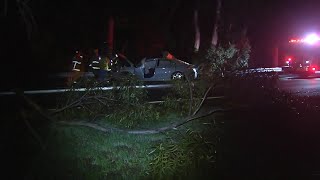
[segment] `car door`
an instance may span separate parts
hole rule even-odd
[[[155,78],[160,81],[166,81],[171,80],[171,77],[172,75],[175,71],[175,63],[171,60],[169,60],[167,59],[162,58],[158,60],[157,65],[155,71]]]
[[[154,80],[155,78],[156,73],[155,70],[157,65],[158,59],[156,58],[152,58],[154,59],[149,59],[145,60],[144,69],[144,79],[147,80]]]

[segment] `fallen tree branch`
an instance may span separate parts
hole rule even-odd
[[[58,123],[66,125],[72,125],[88,127],[105,133],[112,132],[120,132],[130,134],[155,134],[164,132],[170,130],[174,130],[183,125],[187,123],[203,117],[205,117],[215,113],[227,111],[229,111],[232,109],[221,109],[223,108],[214,109],[206,113],[200,115],[188,117],[181,122],[179,123],[175,123],[169,126],[161,127],[163,128],[144,130],[127,130],[110,127],[106,128],[101,126],[97,124],[87,122],[79,121],[70,121],[72,122],[64,121],[58,121],[54,119],[49,116],[43,111],[41,109],[38,105],[31,100],[22,93],[20,93],[16,92],[25,99],[31,107],[32,107],[44,117],[49,120],[55,123]]]
[[[192,116],[188,118],[184,121],[176,125],[175,128],[177,128],[185,124],[194,120],[198,120],[197,119],[205,117],[211,115],[215,113],[222,112],[230,111],[232,109],[228,109],[216,108],[218,109],[214,109],[210,111],[207,113],[200,115],[196,116]]]
[[[32,126],[28,120],[24,118],[24,121],[28,129],[32,135],[36,140],[39,144],[41,147],[43,151],[46,147],[43,142],[42,138],[40,136]]]
[[[56,114],[66,110],[67,109],[78,106],[80,104],[81,100],[80,98],[79,100],[75,101],[74,102],[67,105],[61,108],[56,110],[53,112],[52,113],[52,114]]]
[[[190,116],[192,114],[192,110],[193,98],[193,88],[194,84],[190,82],[190,80],[188,76],[186,76],[187,82],[188,82],[189,90],[190,97],[189,104],[189,111],[188,115]]]
[[[94,93],[95,92],[90,89],[94,89],[92,88],[91,88],[87,90],[86,93],[76,100],[70,103],[59,109],[57,109],[50,114],[56,114],[71,108],[73,108],[77,106],[82,106],[85,102],[86,101],[94,101],[101,104],[107,107],[110,101],[112,102],[123,103],[123,100],[119,99],[115,99],[108,97],[104,95],[98,94]],[[140,107],[143,105],[141,104],[137,104],[128,102],[124,102],[127,104],[133,106]],[[93,92],[94,94],[93,95],[89,95],[90,92]]]
[[[44,117],[48,120],[52,121],[56,121],[54,119],[49,116],[44,112],[40,106],[35,103],[21,92],[22,91],[16,91],[16,94],[26,101],[28,105],[37,111],[40,115]]]
[[[98,87],[104,83],[110,80],[111,79],[107,79],[107,80],[101,82],[97,84],[93,87],[88,88],[86,92],[77,100],[72,102],[65,106],[59,109],[54,111],[53,113],[52,111],[52,114],[56,114],[60,112],[65,111],[67,109],[77,106],[85,99],[86,99],[86,97],[91,91],[92,93],[92,89],[94,89]],[[72,88],[71,88],[69,92],[72,92]]]
[[[110,132],[109,133],[116,131],[119,131],[119,129],[107,128],[105,128],[96,124],[92,123],[91,123],[80,121],[79,122],[75,121],[70,122],[66,121],[58,121],[58,123],[68,125],[75,125],[80,126],[89,127],[102,132],[106,133]]]
[[[215,113],[229,111],[232,109],[226,109],[218,108],[220,109],[215,109],[210,111],[207,113],[201,115],[193,116],[189,117],[182,121],[183,122],[173,124],[169,126],[161,127],[163,128],[144,130],[127,130],[109,127],[103,127],[99,125],[93,123],[85,122],[77,122],[73,121],[69,122],[65,121],[59,121],[58,123],[66,125],[71,125],[82,126],[92,128],[99,131],[106,133],[119,132],[123,133],[141,135],[152,134],[156,134],[171,130],[174,130],[183,125],[190,122],[201,118],[206,117]]]
[[[204,95],[201,102],[198,106],[198,107],[194,112],[192,115],[194,116],[198,113],[202,106],[208,95],[208,94],[213,87],[213,85],[211,85],[207,90]]]

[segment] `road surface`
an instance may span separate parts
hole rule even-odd
[[[294,75],[287,75],[283,76],[280,76],[278,83],[278,87],[281,89],[294,94],[304,96],[315,96],[320,95],[320,76],[316,76],[305,78],[300,78]]]

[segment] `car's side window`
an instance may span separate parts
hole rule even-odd
[[[159,63],[158,68],[164,68],[173,66],[174,64],[172,61],[164,59],[159,59]]]
[[[151,68],[155,68],[156,66],[157,60],[149,59],[151,60],[146,60],[145,65],[145,67],[146,69]]]

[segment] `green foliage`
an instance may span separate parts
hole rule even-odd
[[[144,123],[152,121],[152,122],[156,122],[160,120],[160,113],[158,109],[154,106],[150,104],[141,105],[137,105],[123,104],[122,106],[118,106],[118,109],[114,112],[106,116],[105,120],[103,121],[112,122],[117,125],[128,128],[133,128],[144,124]]]
[[[26,175],[27,179],[141,179],[145,176],[148,169],[148,164],[151,158],[146,155],[150,148],[154,145],[156,141],[161,141],[164,137],[162,134],[145,136],[134,135],[130,135],[119,133],[106,134],[97,132],[91,129],[65,126],[56,126],[51,129],[50,136],[47,140],[48,145],[45,151],[41,151],[32,161],[28,163],[28,174]]]
[[[212,47],[208,49],[205,58],[210,65],[210,67],[206,73],[211,76],[216,76],[223,75],[228,72],[232,72],[241,69],[248,67],[248,63],[250,56],[251,49],[250,45],[248,41],[244,42],[244,43],[241,48],[237,48],[235,44],[230,44],[226,47],[218,46],[220,47]]]
[[[142,86],[143,84],[142,82],[137,79],[134,75],[125,75],[127,76],[122,76],[114,78],[113,79],[112,83],[113,87],[117,87],[119,88],[114,88],[114,90],[112,91],[115,98],[124,103],[135,104],[140,104],[146,102],[147,93],[145,89],[139,88],[135,88],[135,86]]]
[[[150,166],[150,172],[153,178],[160,179],[171,179],[185,177],[199,177],[202,172],[214,167],[216,159],[216,142],[212,141],[201,133],[194,131],[188,128],[184,134],[175,134],[179,136],[174,139],[169,139],[165,142],[159,143],[151,153],[155,155],[151,161]]]
[[[138,125],[145,121],[158,121],[160,114],[156,110],[153,105],[147,103],[146,101],[147,93],[145,89],[139,88],[135,88],[135,86],[141,86],[142,82],[138,81],[134,76],[114,76],[102,83],[98,83],[94,80],[88,79],[83,79],[71,87],[69,91],[63,94],[62,100],[57,109],[61,109],[65,108],[60,115],[59,118],[80,119],[86,119],[91,120],[96,118],[98,116],[105,117],[103,121],[112,122],[118,125],[130,128]],[[103,86],[113,87],[113,90],[102,90]],[[77,92],[77,88],[85,87],[85,92]]]
[[[235,69],[241,69],[245,68],[249,66],[248,62],[249,62],[251,50],[251,46],[249,40],[246,38],[244,38],[239,44],[239,50],[237,55],[237,59],[235,63]]]
[[[217,47],[212,47],[207,50],[207,55],[206,53],[205,57],[209,62],[211,66],[210,71],[210,73],[217,74],[219,74],[225,72],[226,65],[229,64],[234,63],[233,57],[235,56],[238,51],[235,46],[231,44],[226,48],[220,46],[216,48]]]
[[[95,114],[99,114],[107,109],[109,103],[100,103],[104,102],[102,98],[108,99],[112,97],[112,92],[108,91],[103,91],[95,79],[82,78],[75,84],[73,84],[67,92],[63,93],[59,99],[56,109],[64,109],[60,114],[59,112],[58,117],[66,119],[82,118],[94,116]],[[82,92],[78,89],[83,89],[86,90]]]
[[[213,46],[209,47],[203,54],[198,57],[203,62],[200,66],[200,76],[207,79],[214,79],[222,77],[222,78],[227,74],[233,73],[233,72],[247,68],[249,64],[248,63],[250,58],[251,48],[249,40],[244,35],[239,40],[226,43],[220,43],[218,47]]]
[[[178,80],[177,80],[173,82],[173,87],[164,100],[163,107],[164,108],[169,112],[180,112],[180,115],[185,115],[189,112],[190,104],[191,102],[191,109],[194,110],[200,103],[207,88],[208,88],[208,84],[203,81],[193,81],[189,82]],[[191,95],[192,97],[192,102],[191,99]]]

